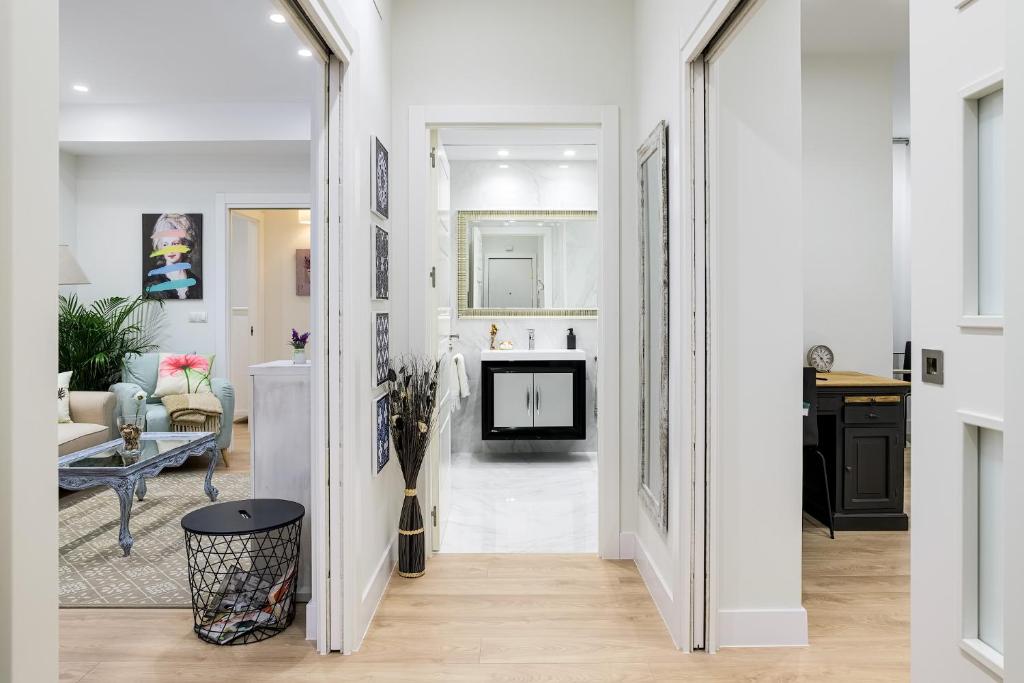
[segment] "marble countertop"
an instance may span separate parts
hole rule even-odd
[[[514,350],[481,350],[480,355],[481,361],[554,361],[558,360],[571,361],[581,361],[586,359],[586,352],[581,349],[552,349]]]

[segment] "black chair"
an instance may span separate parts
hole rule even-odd
[[[819,435],[817,415],[817,398],[816,371],[810,367],[803,367],[803,402],[808,405],[808,414],[803,417],[803,440],[805,477],[806,479],[807,459],[817,455],[817,459],[820,464],[823,478],[826,507],[828,514],[830,538],[835,539],[833,513],[827,464],[825,457],[819,448]]]

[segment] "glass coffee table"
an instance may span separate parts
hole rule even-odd
[[[178,466],[190,457],[210,454],[210,463],[205,477],[204,490],[211,502],[216,500],[219,491],[212,485],[212,476],[221,453],[216,447],[216,434],[211,432],[147,432],[140,435],[139,452],[135,454],[124,454],[124,440],[118,439],[58,458],[59,484],[61,488],[80,490],[104,485],[114,489],[120,501],[120,519],[119,542],[125,556],[130,555],[134,540],[128,528],[134,495],[141,501],[146,494],[146,478],[155,476],[166,467]]]

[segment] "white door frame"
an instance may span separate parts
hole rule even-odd
[[[598,147],[599,225],[601,236],[601,280],[598,324],[600,368],[597,390],[599,410],[598,421],[598,555],[605,559],[617,559],[623,556],[620,539],[619,371],[619,294],[620,272],[619,261],[620,217],[619,108],[613,105],[594,106],[413,106],[409,108],[409,271],[410,331],[410,346],[413,353],[426,353],[435,340],[427,340],[426,307],[416,302],[422,302],[421,289],[430,270],[426,261],[427,214],[429,179],[429,130],[433,128],[507,125],[518,126],[584,126],[598,128],[600,132]],[[432,548],[429,539],[425,547]]]
[[[681,109],[687,157],[683,196],[689,197],[690,212],[686,219],[685,243],[686,261],[692,270],[690,303],[693,319],[690,329],[691,358],[690,389],[692,397],[690,458],[692,475],[691,522],[689,531],[691,552],[690,583],[690,647],[713,653],[718,650],[718,509],[717,455],[713,446],[715,438],[713,430],[716,424],[714,386],[709,386],[708,376],[716,376],[717,355],[709,347],[708,310],[714,310],[714,287],[707,286],[707,278],[714,275],[708,265],[709,254],[714,250],[714,237],[707,222],[707,183],[705,163],[705,143],[706,137],[704,63],[705,51],[745,0],[716,0],[683,45],[679,56],[683,80]]]

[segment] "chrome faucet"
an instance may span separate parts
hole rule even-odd
[[[528,350],[534,350],[535,346],[535,331],[532,327],[527,329],[529,338],[528,343]]]

